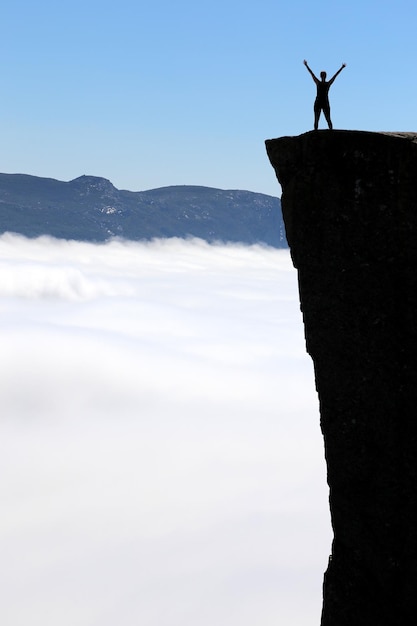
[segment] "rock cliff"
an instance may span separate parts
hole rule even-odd
[[[354,131],[317,131],[298,136],[267,140],[266,145],[269,158],[283,189],[282,209],[293,262],[298,271],[300,299],[304,322],[307,351],[313,358],[328,474],[330,508],[334,537],[329,565],[324,577],[322,626],[396,626],[416,623],[417,615],[417,133],[373,133]]]

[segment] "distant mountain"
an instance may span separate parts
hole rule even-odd
[[[210,242],[219,240],[224,242],[263,243],[276,247],[287,247],[279,198],[258,193],[236,190],[223,190],[199,186],[173,186],[138,192],[118,190],[107,179],[91,176],[82,176],[69,182],[20,174],[0,174],[0,232],[14,232],[30,237],[34,237],[45,234],[60,238],[90,241],[103,241],[117,236],[132,240],[174,237],[198,237]]]

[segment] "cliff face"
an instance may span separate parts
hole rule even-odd
[[[314,363],[330,489],[330,506],[334,537],[329,566],[324,578],[322,626],[395,626],[416,623],[417,613],[417,153],[416,134],[406,133],[393,134],[346,131],[320,131],[266,141],[267,153],[283,189],[282,208],[293,261],[298,271],[301,308],[303,314],[307,349]]]

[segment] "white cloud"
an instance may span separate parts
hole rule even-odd
[[[114,626],[177,626],[269,625],[304,626],[320,618],[322,577],[330,547],[324,461],[312,367],[305,350],[295,274],[287,251],[230,245],[210,246],[201,241],[161,240],[142,244],[117,241],[100,245],[3,235],[0,239],[1,380],[0,384],[2,481],[1,494],[5,512],[0,522],[2,604],[0,618],[7,626],[73,626]]]

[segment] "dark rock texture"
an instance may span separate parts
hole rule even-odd
[[[69,182],[18,174],[0,174],[0,232],[15,232],[30,237],[49,235],[59,238],[93,241],[103,241],[116,236],[131,240],[145,240],[170,237],[197,237],[208,241],[241,242],[247,244],[262,243],[280,248],[287,247],[279,199],[268,195],[240,190],[224,190],[200,186],[173,186],[144,191],[134,192],[116,189],[111,182],[103,178],[91,176],[82,176]]]
[[[266,141],[267,152],[283,189],[282,208],[293,261],[298,271],[301,308],[303,313],[307,349],[314,363],[330,489],[330,506],[334,537],[332,553],[324,580],[323,626],[403,626],[417,623],[417,146],[415,133],[373,133],[350,131],[320,131]]]

